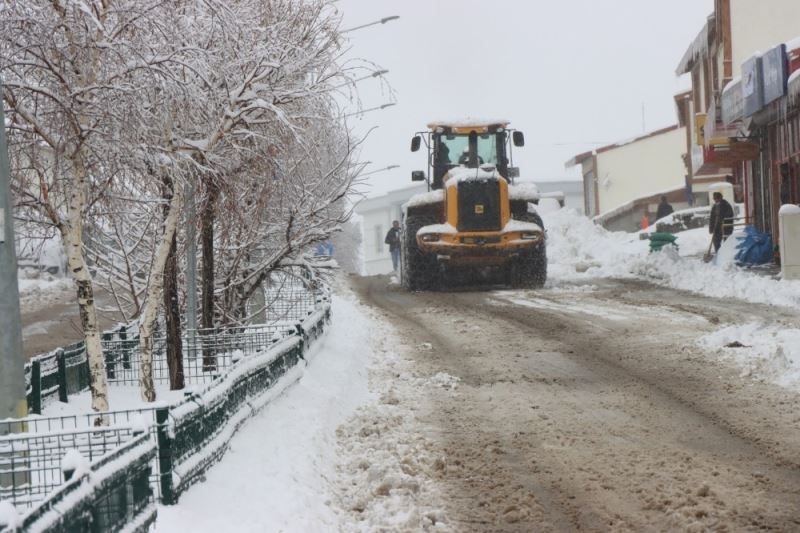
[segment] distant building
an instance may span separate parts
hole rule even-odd
[[[386,274],[392,272],[392,265],[388,246],[384,242],[386,234],[392,225],[392,220],[401,220],[401,206],[409,200],[413,195],[427,191],[427,185],[423,184],[393,191],[381,196],[362,200],[356,207],[356,212],[363,217],[361,225],[363,232],[363,250],[364,272],[368,275]]]
[[[686,145],[684,128],[674,125],[625,141],[602,147],[594,151],[580,154],[566,162],[566,168],[580,166],[583,177],[585,213],[609,229],[629,231],[636,230],[643,216],[652,219],[661,196],[665,194],[676,209],[689,205],[693,198],[687,197],[685,171],[682,160]]]

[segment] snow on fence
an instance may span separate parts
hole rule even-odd
[[[65,455],[73,449],[90,461],[96,460],[123,445],[133,437],[135,430],[129,427],[119,427],[97,428],[27,434],[7,435],[0,437],[0,500],[10,502],[17,507],[28,507],[41,500],[64,482],[61,464]]]
[[[156,448],[149,433],[139,432],[136,436],[101,457],[86,463],[77,459],[72,465],[69,456],[62,462],[61,469],[67,479],[62,484],[37,506],[21,516],[5,516],[5,524],[0,521],[0,531],[7,532],[30,531],[52,532],[71,531],[121,531],[125,526],[127,531],[146,531],[156,518],[156,508],[150,481],[151,465],[156,455]],[[97,435],[120,430],[103,429],[92,431]]]
[[[293,275],[277,276],[266,292],[266,300],[269,317],[268,323],[250,326],[194,330],[186,331],[182,340],[184,378],[188,384],[210,383],[231,366],[233,357],[240,352],[250,353],[261,350],[280,339],[294,334],[297,325],[308,317],[327,296],[325,287],[309,288],[307,279]],[[84,343],[81,341],[33,358],[24,366],[29,413],[40,414],[45,407],[55,401],[67,402],[70,396],[89,389],[88,361]],[[139,384],[140,355],[138,326],[133,323],[119,326],[100,335],[109,386]],[[155,383],[169,383],[169,370],[166,354],[166,336],[157,334],[154,340],[153,379]]]
[[[244,422],[302,374],[298,364],[313,341],[321,335],[330,318],[331,309],[328,289],[319,287],[298,303],[293,316],[287,311],[283,316],[293,318],[293,326],[284,318],[273,333],[265,333],[263,326],[240,328],[235,332],[226,332],[217,345],[222,360],[230,363],[219,365],[210,382],[200,389],[195,388],[180,401],[169,405],[103,413],[111,425],[107,428],[92,428],[98,415],[94,413],[54,417],[30,416],[24,419],[0,421],[0,433],[24,432],[28,435],[0,436],[0,484],[6,492],[0,495],[0,499],[12,502],[17,506],[34,506],[25,517],[40,513],[43,506],[53,506],[51,500],[74,483],[63,478],[59,465],[67,449],[74,449],[90,460],[113,449],[127,449],[136,438],[134,428],[147,432],[145,439],[155,443],[155,452],[149,457],[147,472],[151,492],[165,504],[172,504],[224,454],[232,437]],[[108,520],[93,515],[91,520],[107,520],[103,523],[145,530],[156,516],[136,511],[144,505],[141,501],[135,505],[132,499],[124,512],[117,508],[109,512]],[[91,501],[113,500],[112,491],[119,486],[112,483],[83,488],[81,494],[92,492]],[[83,506],[88,499],[59,497],[62,515],[72,517],[68,502]],[[61,390],[60,385],[52,386],[40,373],[41,391]],[[38,370],[51,369],[52,363],[46,361]],[[65,367],[66,357],[62,356],[63,363],[55,362],[56,369]],[[80,531],[87,522],[71,522]],[[100,445],[105,442],[110,443],[107,450]],[[124,515],[124,522],[112,522]],[[46,495],[58,486],[57,493]],[[126,463],[120,455],[117,463]]]

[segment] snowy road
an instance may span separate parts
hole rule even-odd
[[[603,280],[594,285],[566,285],[538,292],[508,291],[407,294],[383,277],[360,279],[357,292],[395,327],[414,376],[449,376],[455,387],[419,387],[416,398],[398,396],[397,403],[414,402],[416,430],[427,438],[427,452],[443,459],[427,472],[438,487],[447,521],[439,526],[458,531],[627,530],[704,528],[738,530],[768,528],[786,531],[800,529],[800,399],[797,394],[745,374],[739,366],[698,346],[697,339],[718,330],[721,324],[739,324],[757,319],[786,328],[798,328],[796,314],[789,310],[694,295],[635,281]]]

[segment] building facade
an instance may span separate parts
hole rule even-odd
[[[678,124],[622,142],[606,146],[593,151],[577,155],[566,163],[567,168],[580,166],[583,178],[585,213],[610,229],[630,231],[637,229],[643,216],[651,218],[662,195],[667,196],[677,209],[690,203],[691,198],[687,198],[685,173],[683,157],[686,150],[685,129]]]
[[[361,224],[363,235],[362,245],[363,271],[367,275],[389,274],[392,270],[392,264],[388,246],[384,242],[386,234],[391,227],[394,220],[401,220],[402,207],[413,195],[427,191],[427,185],[423,184],[393,191],[381,196],[362,200],[356,207],[356,213],[362,217]]]
[[[766,3],[747,0],[715,0],[715,9],[680,61],[676,74],[691,74],[692,86],[690,94],[677,97],[679,119],[687,125],[687,177],[691,187],[701,189],[711,183],[725,180],[733,184],[735,201],[745,204],[745,221],[768,233],[777,241],[777,214],[783,194],[785,200],[795,200],[797,145],[794,140],[797,124],[791,116],[797,113],[789,89],[793,62],[794,38],[800,34],[800,3],[795,0],[772,0]],[[800,58],[795,57],[794,64],[800,69]],[[785,181],[788,194],[781,191]]]

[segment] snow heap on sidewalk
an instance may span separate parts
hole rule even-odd
[[[753,322],[742,325],[725,327],[698,340],[698,345],[716,354],[721,358],[732,361],[742,368],[742,377],[750,377],[766,380],[791,389],[800,390],[800,329],[793,328],[780,324],[766,324]]]
[[[728,239],[720,253],[720,264],[704,263],[701,258],[708,246],[710,237],[705,227],[676,234],[678,249],[666,249],[659,253],[650,254],[648,240],[640,240],[638,233],[610,232],[569,208],[543,215],[548,237],[547,251],[548,255],[549,284],[556,285],[561,281],[577,281],[611,277],[622,278],[640,278],[671,287],[714,297],[730,297],[752,302],[800,308],[800,281],[777,280],[735,266],[730,259],[732,255],[728,249],[735,247],[735,240]]]

